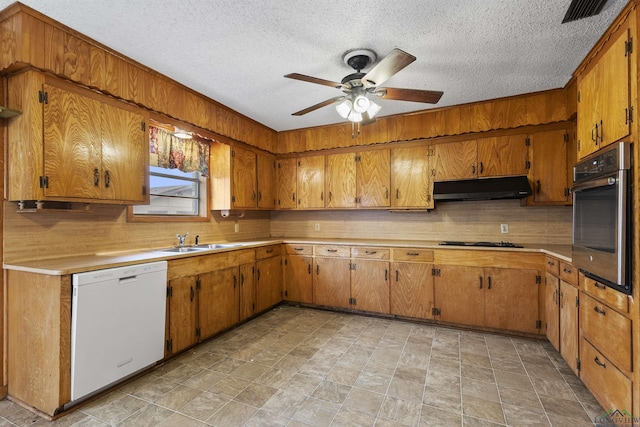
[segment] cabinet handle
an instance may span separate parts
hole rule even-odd
[[[399,280],[399,272],[397,269],[395,273],[396,278],[396,282],[400,281]]]
[[[388,281],[388,271],[389,270],[385,269],[385,281]]]
[[[594,282],[594,286],[597,288],[601,289],[602,290],[606,290],[606,286],[598,283],[599,282]]]
[[[559,304],[560,308],[563,308],[563,292],[560,292],[559,295]]]
[[[417,252],[407,252],[407,256],[417,256],[420,254]]]
[[[316,275],[319,275],[319,266],[320,265],[316,264]]]
[[[481,276],[479,276],[479,289],[482,289],[483,287],[483,277]]]
[[[262,195],[261,191],[258,191],[258,201],[261,201],[262,199]]]
[[[365,251],[366,254],[373,255],[377,253],[377,251]]]
[[[295,193],[292,193],[292,199],[295,203],[296,199]]]
[[[255,191],[253,191],[252,194],[252,200],[255,201],[257,196],[257,195]]]
[[[311,265],[309,262],[308,267],[308,274],[311,274]]]
[[[594,136],[594,131],[598,132],[597,131],[597,123],[593,129],[592,127],[592,141],[594,141],[597,145],[597,136]]]
[[[268,249],[267,248],[266,253],[269,254],[273,252],[273,249]]]
[[[302,251],[305,249],[303,248],[294,248],[295,251]]]
[[[328,201],[331,202],[332,200],[332,194],[331,190],[328,194]]]
[[[489,289],[491,289],[491,276],[488,276],[487,279],[488,284],[487,287]]]
[[[472,165],[472,174],[475,175],[476,173],[476,166],[474,165]]]
[[[596,306],[594,306],[594,311],[599,314],[602,315],[606,315],[606,314],[605,310],[600,308]]]
[[[389,190],[390,189],[386,188],[386,192],[385,199],[387,199],[388,201],[389,197]]]
[[[234,285],[234,289],[236,288],[237,284],[237,276],[234,275],[233,279]]]
[[[396,189],[396,199],[399,199],[399,189]]]
[[[194,290],[193,287],[190,287],[190,301],[193,301],[195,296]]]
[[[261,274],[260,275],[260,271],[258,268],[257,273],[257,279],[259,282],[260,278]]]
[[[594,362],[598,365],[606,369],[606,364],[600,361],[598,357],[597,356],[594,358]]]
[[[100,175],[99,171],[96,167],[94,170],[94,186],[99,186],[99,183]]]
[[[324,193],[325,192],[321,192],[320,199],[322,201],[324,201],[324,195],[323,197]]]
[[[328,252],[334,253],[339,251],[336,249],[327,249],[327,253]]]
[[[244,274],[241,274],[241,277],[240,286],[243,286],[244,284]]]
[[[572,273],[572,270],[571,269],[563,268],[563,271],[568,274]]]
[[[109,171],[105,171],[105,188],[108,188],[110,185],[110,173]]]
[[[558,293],[557,289],[555,290],[554,291],[553,296],[553,300],[555,304],[558,304],[557,293]]]
[[[536,193],[539,194],[541,190],[541,184],[540,180],[537,180],[536,183]]]
[[[484,169],[483,162],[480,162],[480,166],[479,173],[482,174]]]

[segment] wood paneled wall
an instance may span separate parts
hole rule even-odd
[[[276,132],[269,128],[154,71],[47,17],[21,4],[14,4],[0,13],[0,71],[11,73],[30,66],[41,70],[48,71],[77,83],[84,85],[163,114],[178,120],[273,153],[276,148]]]
[[[258,240],[270,237],[269,212],[247,212],[243,219],[233,215],[228,218],[222,218],[218,212],[213,212],[210,222],[132,223],[126,221],[127,213],[126,208],[121,206],[92,205],[89,213],[72,212],[17,213],[16,203],[4,202],[5,221],[4,230],[5,263],[9,263],[38,258],[54,258],[67,256],[154,248],[169,247],[177,244],[176,234],[190,233],[186,242],[191,245],[195,236],[199,234],[201,243],[232,241],[237,240]],[[240,231],[236,234],[233,229],[236,222],[240,225]]]
[[[377,210],[339,211],[274,211],[271,215],[271,233],[273,237],[380,239],[439,241],[443,240],[466,241],[509,241],[517,243],[546,244],[571,244],[572,216],[572,207],[554,207],[522,208],[518,200],[499,200],[497,201],[476,201],[438,203],[432,212],[406,212],[398,213]],[[501,234],[499,226],[503,223],[509,224],[509,234]],[[315,224],[320,224],[320,231],[314,231]]]

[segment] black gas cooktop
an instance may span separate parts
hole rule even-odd
[[[451,246],[465,246],[488,247],[497,247],[518,248],[522,248],[523,246],[514,243],[508,242],[471,242],[449,241],[443,241],[438,245]]]

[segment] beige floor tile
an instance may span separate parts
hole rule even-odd
[[[368,426],[374,426],[376,419],[376,415],[367,413],[350,408],[342,407],[335,416],[333,421],[330,427],[345,427]]]
[[[208,424],[222,427],[233,426],[241,426],[257,412],[257,408],[234,401],[230,401],[205,422]]]
[[[249,385],[233,399],[236,401],[259,408],[263,406],[279,389],[260,384],[253,383]]]
[[[208,389],[208,391],[218,395],[231,399],[235,398],[239,394],[248,386],[252,383],[241,379],[229,376],[224,379],[218,382]]]
[[[169,392],[155,402],[156,404],[161,406],[172,410],[176,410],[180,408],[196,397],[204,391],[193,388],[184,386],[179,386]]]
[[[529,391],[524,391],[524,390],[506,387],[499,387],[499,392],[501,400],[503,404],[509,404],[532,409],[541,410],[543,409],[538,396],[536,392],[532,389]]]
[[[462,402],[463,412],[464,415],[500,424],[504,424],[505,420],[500,402],[492,401],[478,397],[472,396],[463,396]]]
[[[186,386],[198,389],[203,391],[209,389],[213,385],[227,377],[227,375],[220,372],[209,370],[204,370],[183,383]]]
[[[208,392],[204,392],[197,396],[178,410],[180,413],[199,420],[204,421],[211,417],[216,412],[227,404],[230,400],[230,399]]]
[[[421,403],[423,395],[424,388],[423,384],[408,381],[396,378],[393,378],[386,393],[389,396],[404,400],[405,401]]]
[[[175,413],[157,425],[163,427],[194,427],[205,426],[205,424],[197,420],[195,420],[184,415]]]
[[[463,418],[463,427],[501,427],[506,425],[501,423],[496,423],[486,420],[465,415]]]
[[[148,402],[129,395],[126,395],[116,400],[114,400],[106,404],[95,407],[88,407],[82,411],[92,416],[108,424],[115,425],[123,421],[144,407]],[[19,425],[27,425],[15,422],[12,414],[8,419],[13,422]]]
[[[354,385],[360,374],[361,370],[352,369],[340,366],[334,366],[329,372],[326,379],[330,381],[350,386]]]
[[[389,385],[391,378],[389,375],[377,373],[372,371],[362,371],[355,383],[354,386],[374,392],[379,393],[385,393]]]
[[[485,382],[463,376],[462,379],[462,393],[463,397],[472,396],[495,402],[500,402],[500,398],[498,393],[498,389],[495,383]]]
[[[343,404],[344,407],[374,415],[378,415],[377,414],[384,399],[384,394],[375,393],[358,387],[354,387],[345,400]]]
[[[427,369],[423,369],[404,365],[398,365],[394,373],[394,378],[417,383],[423,385],[424,385],[426,381]]]
[[[122,427],[137,427],[145,425],[149,426],[158,425],[173,415],[175,411],[153,404],[149,404],[126,419],[117,426]]]
[[[290,419],[285,417],[280,416],[263,410],[258,410],[244,425],[244,427],[266,427],[285,426],[289,423]]]
[[[476,366],[461,364],[461,377],[473,379],[485,382],[489,382],[494,383],[496,382],[493,370]]]
[[[153,402],[157,400],[179,386],[179,384],[163,377],[155,379],[154,381],[145,384],[131,393],[131,395],[146,401],[149,402]]]
[[[460,393],[460,389],[461,383],[459,376],[443,373],[430,367],[426,383],[427,387],[444,391]]]
[[[326,380],[319,385],[311,396],[312,398],[319,399],[330,402],[338,404],[342,404],[353,387],[346,385]]]
[[[424,391],[423,398],[423,404],[443,410],[460,413],[462,409],[462,398],[459,390],[455,391],[445,391],[427,386]]]
[[[340,408],[339,404],[334,403],[312,398],[309,398],[303,403],[301,407],[295,415],[294,419],[310,425],[320,427],[329,426]]]
[[[447,359],[432,357],[429,362],[429,372],[436,372],[449,375],[460,376],[461,367],[460,363],[456,360]]]
[[[534,388],[530,378],[526,375],[517,374],[509,372],[497,370],[494,373],[496,382],[500,388],[505,387],[511,388],[518,389],[529,392],[534,392]]]
[[[536,410],[516,405],[503,403],[503,409],[506,421],[508,425],[518,426],[547,427],[550,425],[547,415],[544,410],[540,409]]]
[[[418,422],[420,417],[420,413],[422,405],[420,401],[409,401],[387,395],[384,400],[380,409],[378,416],[395,421],[404,425],[415,426]]]
[[[459,412],[453,412],[444,410],[434,407],[423,405],[421,410],[421,414],[419,422],[420,427],[443,427],[462,426],[462,414]]]
[[[580,421],[587,422],[591,422],[592,420],[584,410],[580,403],[574,400],[567,400],[555,397],[545,396],[540,395],[540,399],[545,410],[549,414],[554,414]]]
[[[288,389],[281,389],[276,393],[264,404],[262,409],[287,418],[292,418],[307,399],[307,396]]]

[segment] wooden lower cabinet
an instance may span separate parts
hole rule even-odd
[[[244,264],[239,267],[239,278],[238,282],[239,288],[239,320],[241,321],[250,317],[256,313],[256,305],[257,301],[256,294],[256,284],[254,279],[255,275],[255,267],[253,263],[249,264]]]
[[[304,303],[310,304],[313,303],[313,278],[312,274],[313,260],[312,256],[286,255],[284,261],[284,297],[285,301]]]
[[[560,279],[547,271],[545,278],[545,303],[546,325],[546,334],[547,338],[556,350],[560,351],[560,312],[559,307]]]
[[[439,265],[435,268],[439,271],[434,284],[434,295],[437,319],[445,322],[536,334],[539,333],[538,278],[538,271],[531,269],[501,268],[487,268],[468,266]]]
[[[578,308],[579,294],[578,289],[565,281],[560,281],[560,288],[560,352],[562,356],[577,376],[579,373],[578,369],[579,347],[579,329]]]
[[[389,313],[390,304],[389,299],[389,261],[366,260],[358,259],[351,264],[351,307],[356,310],[387,314]]]
[[[432,270],[434,265],[425,263],[391,262],[390,295],[390,313],[399,316],[424,319],[431,319],[432,315],[434,288]]]
[[[205,273],[200,275],[199,304],[199,322],[200,340],[205,339],[239,322],[238,300],[239,302],[238,275],[238,267],[230,267],[224,269]]]
[[[256,312],[261,312],[279,303],[283,298],[283,286],[282,261],[280,256],[257,260],[255,264],[256,302]]]
[[[169,281],[168,286],[167,310],[168,312],[168,333],[166,349],[167,356],[181,351],[197,343],[198,313],[198,303],[196,298],[198,290],[198,276],[188,276],[174,279]]]
[[[315,262],[313,280],[313,302],[318,305],[339,308],[351,308],[350,301],[351,290],[350,289],[350,258],[315,257]]]

